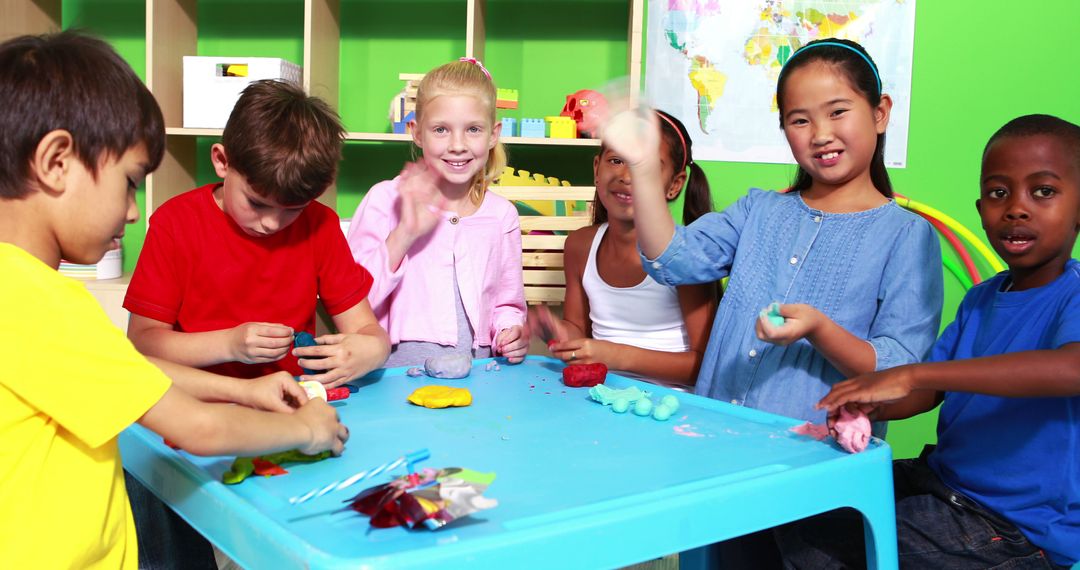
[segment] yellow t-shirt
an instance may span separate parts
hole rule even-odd
[[[169,379],[136,351],[122,332],[114,326],[82,284],[61,275],[25,251],[10,244],[0,243],[0,566],[11,568],[137,568],[137,540],[127,498],[116,436],[153,406],[171,385]]]

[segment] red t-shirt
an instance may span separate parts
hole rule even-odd
[[[315,334],[316,299],[321,299],[329,315],[341,314],[365,299],[373,282],[369,272],[353,260],[335,212],[321,203],[312,202],[291,225],[268,237],[249,237],[216,203],[212,193],[219,184],[210,184],[170,199],[153,213],[143,248],[125,298],[124,307],[132,313],[173,325],[174,331],[201,332],[225,329],[253,321],[279,323]],[[250,378],[284,370],[298,376],[301,372],[295,357],[289,354],[277,362],[251,365],[235,362],[206,367],[209,371],[225,375]]]

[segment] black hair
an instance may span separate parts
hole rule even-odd
[[[876,108],[880,103],[882,95],[877,67],[867,51],[859,44],[853,41],[834,38],[827,38],[809,42],[793,54],[782,68],[778,78],[776,96],[779,113],[780,127],[784,128],[784,103],[783,94],[787,80],[792,72],[813,62],[821,61],[831,64],[842,71],[854,89],[863,95],[872,108]],[[870,165],[871,180],[876,189],[887,198],[891,198],[893,194],[892,185],[884,163],[885,133],[877,135],[876,147]],[[804,190],[809,188],[814,180],[801,166],[799,166],[791,190]],[[845,47],[827,44],[841,44]]]
[[[661,110],[655,110],[658,115],[661,134],[670,152],[669,159],[673,166],[673,172],[677,175],[684,167],[689,169],[684,195],[682,223],[688,225],[701,216],[712,211],[712,201],[710,189],[706,175],[699,165],[694,162],[692,152],[692,141],[684,125],[675,117]],[[599,224],[608,221],[608,213],[600,201],[594,200],[592,224]],[[601,154],[605,148],[601,147]]]
[[[999,129],[992,135],[984,148],[983,155],[984,159],[992,144],[1003,138],[1043,135],[1051,136],[1061,141],[1065,146],[1074,164],[1080,171],[1080,126],[1051,115],[1041,114],[1029,114],[1011,120]]]
[[[118,159],[140,143],[145,145],[148,157],[148,172],[157,168],[163,158],[165,142],[164,123],[160,109],[152,95],[128,64],[104,41],[76,32],[66,31],[50,35],[16,37],[0,44],[0,194],[0,198],[19,199],[31,192],[28,182],[33,154],[44,135],[55,130],[66,130],[72,135],[76,156],[95,177],[102,157],[108,154]]]

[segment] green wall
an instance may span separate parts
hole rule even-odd
[[[980,152],[990,134],[1010,118],[1032,112],[1051,113],[1080,124],[1080,76],[1072,63],[1080,51],[1072,40],[1080,14],[1080,3],[1070,0],[1044,0],[996,10],[980,0],[924,0],[917,6],[908,167],[891,171],[898,191],[938,208],[981,235],[975,208]],[[626,75],[627,0],[488,0],[486,63],[501,86],[521,90],[521,109],[506,115],[518,117],[559,113],[566,95],[580,88],[601,87],[608,78]],[[388,131],[385,119],[390,98],[401,88],[397,73],[424,71],[464,54],[465,0],[342,0],[341,93],[340,112],[349,131]],[[199,4],[199,55],[242,55],[283,57],[299,63],[302,58],[302,2],[298,0],[202,0]],[[143,0],[64,0],[62,26],[86,28],[109,39],[139,72],[145,67]],[[350,217],[368,186],[395,175],[412,151],[407,143],[347,143],[339,183],[339,214]],[[732,203],[750,187],[781,188],[788,184],[794,167],[781,165],[704,162],[719,208]],[[591,184],[591,150],[511,146],[511,165],[583,184]],[[912,456],[932,437],[936,413],[892,425],[889,438],[898,457]],[[125,269],[133,268],[145,225],[141,220],[125,240]],[[949,322],[963,291],[947,277],[944,317]],[[200,183],[214,180],[208,157],[199,164]],[[200,140],[200,154],[206,158],[212,139]]]

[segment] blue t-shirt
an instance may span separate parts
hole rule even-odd
[[[947,485],[1011,521],[1057,564],[1070,565],[1080,560],[1080,396],[1049,398],[1009,398],[967,393],[947,392],[939,416],[937,449],[929,456],[929,465]],[[983,357],[1023,351],[1056,349],[1066,344],[1080,342],[1080,262],[1070,259],[1063,274],[1047,286],[1018,292],[1001,292],[1010,275],[1006,271],[970,290],[960,305],[957,315],[935,346],[931,360],[940,361]]]
[[[731,279],[720,303],[695,387],[696,394],[808,421],[825,423],[825,411],[812,408],[843,376],[805,338],[785,347],[758,340],[754,328],[759,311],[772,302],[810,304],[855,336],[867,340],[876,352],[876,370],[922,361],[929,353],[939,330],[943,283],[939,240],[930,223],[890,201],[879,207],[856,213],[828,213],[807,206],[799,192],[779,193],[754,189],[722,212],[706,214],[687,227],[678,227],[669,247],[655,260],[643,259],[645,270],[662,285],[678,285],[714,281],[730,274]]]

